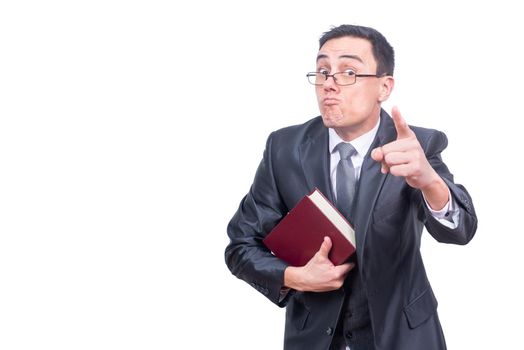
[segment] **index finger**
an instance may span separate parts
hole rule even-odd
[[[397,106],[392,107],[392,117],[397,133],[397,139],[407,138],[412,137],[414,133],[413,132],[409,127],[405,120],[404,119],[401,115],[399,110]]]

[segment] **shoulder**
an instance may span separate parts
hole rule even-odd
[[[448,140],[446,135],[444,132],[434,129],[415,126],[409,126],[414,132],[422,147],[426,152],[433,152],[437,151],[439,152],[446,148],[448,144]]]
[[[313,118],[302,124],[295,125],[282,128],[273,132],[269,137],[273,143],[284,144],[293,144],[297,145],[302,143],[310,139],[314,139],[326,132],[327,130],[323,124],[321,117],[317,116],[318,117]]]

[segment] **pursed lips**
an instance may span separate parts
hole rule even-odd
[[[338,104],[340,103],[340,100],[336,98],[332,97],[326,97],[324,98],[323,99],[323,104],[328,106]]]

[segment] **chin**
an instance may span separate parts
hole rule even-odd
[[[324,113],[322,116],[323,123],[325,127],[329,128],[333,128],[343,126],[344,122],[344,116],[342,115],[334,115],[326,116]]]

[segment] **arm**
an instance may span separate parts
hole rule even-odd
[[[426,221],[425,225],[428,231],[437,241],[445,243],[466,244],[473,238],[477,228],[477,219],[474,207],[470,196],[466,189],[462,186],[454,183],[453,176],[447,167],[443,162],[440,155],[447,145],[447,138],[443,133],[439,133],[428,142],[427,151],[429,162],[444,182],[449,190],[454,209],[457,213],[454,215],[457,219],[455,227],[451,228],[445,225],[432,215],[429,209],[425,205],[423,208],[425,213]]]
[[[288,210],[281,200],[275,182],[272,167],[272,137],[269,136],[263,158],[257,170],[253,184],[248,194],[243,198],[237,211],[229,223],[227,230],[230,241],[225,250],[225,260],[228,267],[235,276],[247,282],[276,304],[282,305],[280,298],[280,292],[284,284],[284,271],[287,266],[284,262],[275,257],[265,246],[262,241],[265,236],[279,221]]]
[[[465,244],[470,241],[476,231],[477,221],[474,209],[469,195],[463,187],[455,184],[452,175],[441,159],[441,152],[447,147],[447,137],[441,132],[432,133],[424,142],[424,148],[402,117],[398,109],[394,107],[392,115],[397,131],[397,139],[392,142],[374,150],[372,154],[373,159],[382,163],[382,172],[389,172],[393,175],[404,177],[407,183],[412,187],[420,190],[428,205],[435,210],[439,210],[452,201],[458,213],[456,213],[458,220],[456,227],[452,228],[444,224],[434,217],[426,205],[423,206],[426,220],[426,227],[431,235],[439,241],[448,243]]]
[[[348,271],[352,268],[353,264],[345,264],[335,267],[327,257],[332,246],[329,238],[323,243],[315,256],[304,267],[291,267],[271,254],[263,243],[263,239],[289,210],[281,198],[273,167],[283,162],[276,160],[276,156],[283,151],[278,146],[278,137],[274,134],[269,137],[261,164],[260,164],[250,191],[242,201],[238,210],[228,225],[228,233],[230,240],[225,252],[226,263],[234,275],[250,284],[275,303],[281,306],[285,305],[287,301],[285,290],[290,288],[301,291],[326,291],[340,288]],[[288,160],[284,160],[285,166],[289,168]]]

